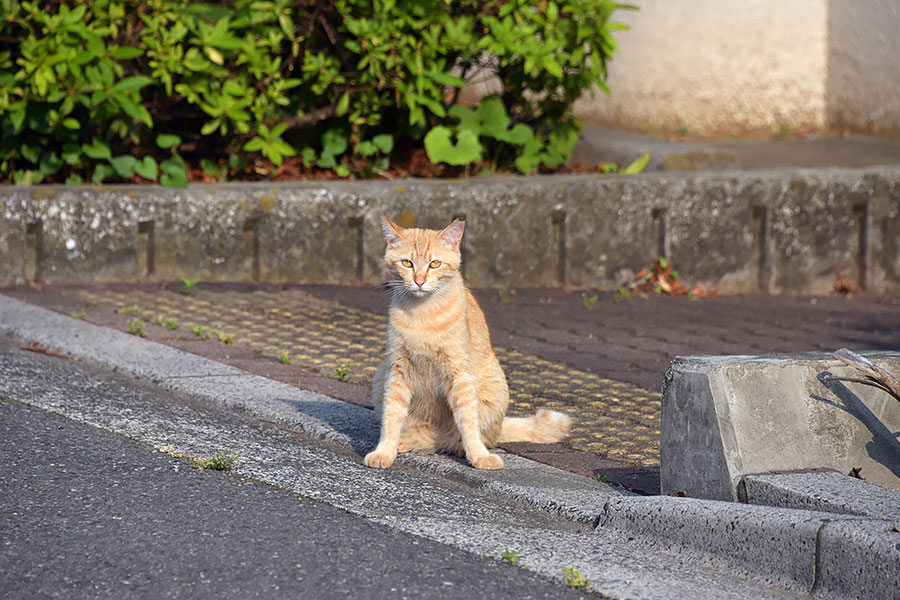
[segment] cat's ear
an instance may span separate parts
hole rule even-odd
[[[458,250],[463,236],[465,221],[454,220],[451,224],[446,227],[439,235],[439,238],[445,246],[452,250]]]
[[[380,213],[382,218],[382,227],[386,241],[389,247],[392,247],[398,244],[402,239],[404,229],[390,220],[382,213]]]

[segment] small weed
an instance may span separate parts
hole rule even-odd
[[[497,289],[499,297],[502,302],[509,305],[512,301],[512,297],[516,293],[514,289],[511,289],[509,280],[502,284],[495,284],[495,288]]]
[[[599,296],[595,295],[588,297],[587,293],[582,292],[583,303],[585,307],[588,311],[593,310],[596,306],[598,302],[598,297]]]
[[[192,296],[195,294],[195,286],[199,283],[200,279],[182,278],[183,287],[179,292],[185,295]]]
[[[631,297],[632,295],[631,291],[623,286],[618,289],[616,294],[614,298],[614,302],[618,304],[619,303]]]
[[[136,336],[141,337],[145,337],[145,329],[144,324],[139,318],[135,318],[127,323],[128,332]]]
[[[594,480],[602,482],[608,482],[608,478],[606,474],[598,473],[593,476]]]
[[[210,339],[211,335],[201,324],[196,324],[189,327],[189,330],[197,336],[203,339]]]
[[[554,466],[559,469],[567,472],[574,473],[574,469],[570,467],[567,467],[557,462]]]
[[[229,450],[223,450],[217,449],[213,457],[206,459],[197,459],[193,460],[193,464],[194,468],[205,469],[209,469],[218,471],[229,472],[237,465],[239,461],[237,456]]]
[[[341,382],[345,381],[350,371],[348,362],[336,368],[332,371],[333,375],[337,377]]]
[[[219,333],[218,337],[219,341],[227,345],[232,345],[233,343],[233,335],[223,333]]]
[[[292,365],[293,361],[290,356],[289,352],[285,350],[282,350],[279,355],[279,360],[284,364],[288,365]]]
[[[162,326],[163,322],[163,318],[161,315],[157,315],[152,319],[152,324],[156,325],[157,326]]]
[[[678,134],[682,136],[692,135],[694,132],[693,128],[688,124],[684,123],[679,127]]]
[[[162,324],[166,329],[173,331],[178,329],[180,325],[178,320],[173,318],[165,319]]]
[[[565,570],[565,575],[564,584],[569,587],[579,589],[586,587],[590,581],[589,579],[585,578],[580,574],[579,570],[568,566]]]
[[[505,551],[501,553],[501,558],[506,561],[510,564],[514,566],[518,566],[518,559],[522,554],[523,550],[514,550],[512,551]]]
[[[189,461],[193,463],[195,461],[182,453],[176,451],[173,445],[168,445],[157,448],[158,452],[167,454],[175,458],[184,459]]]
[[[135,317],[139,316],[140,311],[140,307],[136,305],[132,305],[130,306],[123,306],[118,310],[118,314],[125,316],[130,316]]]
[[[82,312],[76,312],[71,315],[73,317],[80,320],[85,320],[86,316],[85,312],[81,311]]]

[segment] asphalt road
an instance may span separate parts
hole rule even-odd
[[[188,462],[107,431],[25,405],[35,400],[27,394],[69,394],[81,396],[77,401],[114,394],[127,403],[132,398],[166,407],[179,399],[148,384],[81,363],[19,350],[17,342],[0,337],[0,457],[0,595],[4,598],[167,598],[172,597],[249,598],[254,597],[339,598],[562,598],[582,595],[525,570],[380,525],[325,504],[235,475],[191,468]],[[275,427],[236,413],[227,416],[232,428]],[[3,380],[18,381],[13,394]]]

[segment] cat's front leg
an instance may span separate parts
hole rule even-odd
[[[364,465],[375,468],[389,468],[396,458],[401,431],[407,416],[412,393],[402,374],[401,370],[395,365],[386,377],[382,408],[382,419],[380,440],[376,448],[365,457]]]
[[[479,422],[477,390],[475,379],[469,372],[462,372],[454,375],[449,396],[450,407],[461,437],[467,460],[477,469],[500,469],[504,466],[502,460],[498,455],[490,454],[482,439]]]

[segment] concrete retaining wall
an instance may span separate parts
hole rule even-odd
[[[900,291],[900,167],[862,170],[697,173],[689,175],[496,177],[464,181],[318,182],[200,185],[178,190],[151,186],[0,186],[0,283],[151,279],[254,280],[295,282],[372,283],[381,280],[383,241],[378,219],[379,209],[406,226],[441,227],[457,216],[467,220],[464,272],[472,285],[481,286],[508,281],[512,284],[615,288],[661,253],[672,259],[681,273],[722,292],[825,293],[831,290],[836,273],[844,272],[868,290],[880,293]]]

